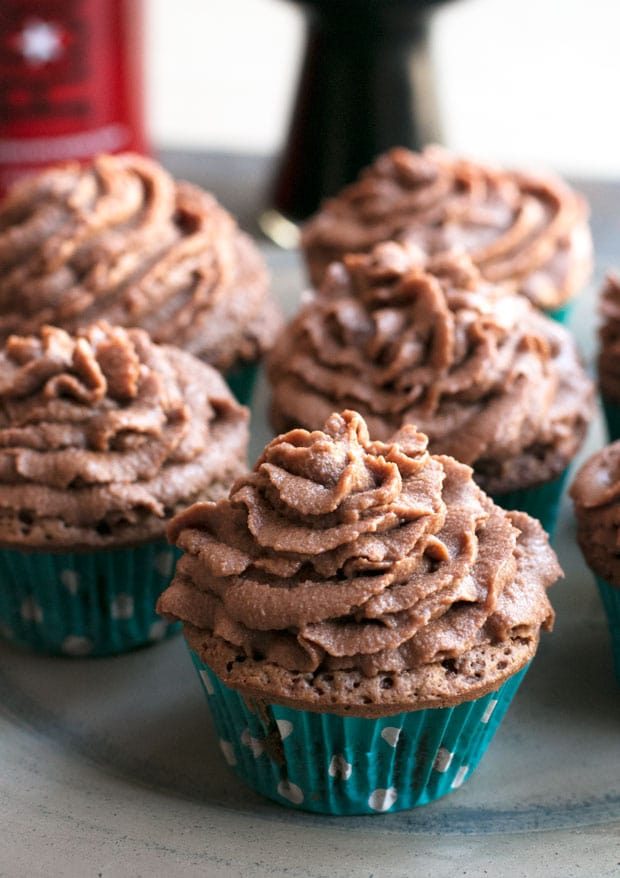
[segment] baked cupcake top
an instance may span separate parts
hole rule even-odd
[[[585,558],[592,570],[612,585],[620,588],[620,441],[616,441],[591,456],[580,468],[570,489],[577,521],[577,538]]]
[[[557,178],[500,169],[452,155],[441,147],[433,146],[418,154],[398,147],[380,157],[336,197],[326,201],[321,210],[306,224],[301,238],[313,283],[318,286],[330,262],[342,258],[345,253],[367,251],[379,242],[395,239],[417,243],[429,256],[454,249],[467,251],[488,281],[512,281],[539,308],[557,308],[578,292],[590,276],[592,243],[588,225],[588,210],[585,200]]]
[[[599,385],[603,395],[612,402],[620,403],[620,276],[609,274],[606,280],[600,295],[599,304],[599,309],[602,322],[599,332],[599,340],[598,371]]]
[[[155,341],[172,343],[225,370],[238,360],[255,360],[271,344],[280,316],[269,294],[267,271],[258,249],[210,194],[185,182],[175,182],[159,164],[135,154],[100,155],[87,167],[74,162],[57,167],[17,183],[0,206],[0,341],[12,333],[28,334],[49,323],[71,331],[102,318],[115,325],[136,326],[147,330]]]
[[[218,372],[191,355],[170,346],[157,346],[140,330],[127,330],[101,322],[71,335],[58,328],[44,327],[36,336],[11,336],[0,353],[0,545],[53,550],[129,545],[164,536],[166,519],[195,499],[221,497],[244,468],[248,438],[247,411],[237,404]]]
[[[168,537],[184,550],[173,583],[159,600],[158,612],[183,621],[189,644],[226,684],[253,696],[306,709],[368,716],[457,703],[489,692],[523,666],[535,652],[541,628],[551,628],[554,616],[545,591],[562,573],[540,525],[525,514],[500,510],[473,482],[471,469],[448,457],[431,456],[424,436],[408,425],[389,442],[370,441],[364,420],[354,411],[331,415],[322,431],[293,430],[268,444],[253,471],[235,482],[228,499],[195,505],[172,520]]]
[[[330,267],[318,295],[308,303],[282,332],[270,356],[269,373],[273,387],[272,418],[278,432],[298,424],[310,429],[318,428],[332,411],[345,407],[355,409],[365,417],[372,435],[385,440],[404,423],[412,423],[429,436],[431,451],[452,455],[475,468],[477,481],[489,492],[500,493],[546,481],[560,474],[580,446],[593,406],[592,385],[582,369],[571,334],[506,287],[487,283],[466,254],[436,257],[425,264],[414,247],[388,243],[378,245],[368,254],[352,254]]]

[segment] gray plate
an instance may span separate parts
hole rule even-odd
[[[461,790],[436,803],[411,812],[366,818],[323,818],[290,811],[263,800],[244,788],[222,763],[204,700],[180,638],[128,656],[96,660],[43,659],[0,646],[0,876],[175,876],[179,875],[236,876],[411,876],[502,875],[603,876],[620,875],[620,692],[613,682],[605,622],[593,585],[576,548],[569,507],[565,504],[556,543],[567,578],[552,590],[558,618],[555,634],[543,640],[537,659],[481,766]],[[277,291],[289,310],[294,307],[302,282],[294,256],[269,250]],[[269,435],[264,418],[268,394],[263,380],[254,405],[252,455],[256,455]],[[584,299],[578,321],[586,351],[592,351],[591,305]],[[600,419],[592,427],[587,451],[603,444]]]

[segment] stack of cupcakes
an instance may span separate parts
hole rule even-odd
[[[281,317],[270,293],[265,263],[257,248],[211,195],[187,183],[177,183],[156,162],[134,154],[98,156],[91,164],[68,163],[17,183],[0,207],[0,576],[0,631],[13,641],[41,651],[71,655],[100,655],[122,652],[164,636],[170,627],[155,614],[156,598],[171,580],[176,553],[165,543],[165,526],[170,517],[194,500],[218,498],[245,468],[248,440],[248,412],[237,403],[217,370],[222,372],[241,401],[249,399],[258,360],[271,345]]]

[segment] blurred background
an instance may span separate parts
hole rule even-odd
[[[620,80],[620,55],[617,44],[620,27],[619,0],[454,0],[433,11],[430,46],[444,143],[478,157],[520,164],[550,167],[572,176],[601,177],[620,176],[620,119],[615,92]],[[163,147],[272,154],[280,147],[285,131],[303,43],[303,20],[299,8],[282,0],[146,0],[147,118],[155,145]]]

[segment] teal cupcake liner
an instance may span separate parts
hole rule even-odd
[[[602,405],[610,443],[620,439],[620,405],[602,397]]]
[[[556,309],[545,310],[545,314],[552,319],[563,325],[568,325],[574,312],[577,299],[573,298],[562,306]]]
[[[360,815],[399,811],[428,803],[457,789],[469,778],[486,750],[526,672],[527,666],[508,680],[496,691],[476,700],[453,707],[421,710],[375,719],[301,711],[275,704],[258,703],[229,688],[190,650],[193,662],[203,685],[219,738],[219,745],[225,760],[241,779],[259,793],[283,805],[314,812],[335,815]]]
[[[620,587],[616,587],[611,585],[601,578],[597,576],[596,581],[602,601],[607,617],[610,635],[615,674],[618,683],[620,686]]]
[[[231,390],[239,402],[244,405],[250,405],[252,398],[258,372],[258,363],[246,363],[237,365],[228,371],[224,376]]]
[[[160,540],[140,547],[77,553],[22,552],[10,549],[0,549],[0,634],[7,639],[38,652],[70,656],[102,656],[122,653],[162,639],[179,630],[180,625],[162,620],[155,612],[156,601],[171,579],[178,550]]]
[[[498,505],[507,510],[521,510],[538,519],[547,533],[552,536],[556,526],[563,492],[567,479],[569,468],[567,467],[559,477],[547,483],[530,488],[522,489],[500,494],[493,494],[492,498]]]

